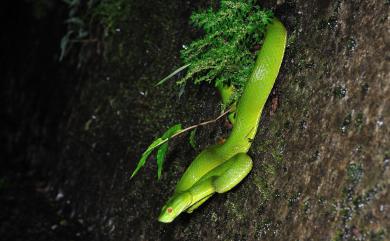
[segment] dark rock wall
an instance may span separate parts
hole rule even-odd
[[[73,208],[91,224],[90,230],[98,240],[346,240],[383,240],[390,237],[389,167],[390,149],[389,121],[390,102],[388,48],[389,4],[384,0],[373,1],[279,1],[266,3],[286,25],[289,35],[287,51],[274,92],[264,111],[258,134],[249,153],[254,159],[254,169],[245,181],[229,193],[217,196],[191,215],[183,215],[170,225],[160,224],[156,220],[160,208],[173,191],[174,185],[186,167],[200,150],[225,135],[226,129],[221,121],[198,131],[199,148],[193,151],[185,138],[179,138],[173,143],[161,182],[157,181],[154,159],[130,182],[129,175],[143,150],[153,138],[170,125],[179,122],[187,125],[211,118],[218,114],[218,98],[210,86],[187,86],[185,94],[179,99],[173,83],[157,88],[152,84],[179,65],[178,52],[182,44],[190,41],[191,29],[186,23],[191,7],[188,3],[144,3],[133,13],[137,15],[132,23],[120,27],[121,31],[114,39],[115,46],[110,50],[111,56],[102,64],[102,68],[89,79],[67,128],[68,141],[64,147],[62,163],[59,169],[63,176],[59,185],[69,199],[74,200]],[[145,15],[143,11],[150,11],[150,15]]]
[[[172,192],[176,181],[197,152],[220,137],[224,137],[225,129],[222,122],[198,131],[200,147],[194,152],[184,137],[176,140],[170,153],[162,181],[156,181],[154,159],[132,182],[127,178],[145,146],[168,126],[176,122],[190,124],[216,116],[218,112],[218,101],[212,89],[206,86],[187,86],[185,94],[179,99],[171,84],[156,89],[152,84],[178,65],[178,48],[188,40],[190,28],[185,24],[191,7],[187,4],[142,6],[151,12],[151,17],[146,17],[139,10],[138,23],[134,23],[114,39],[125,46],[138,62],[125,56],[113,57],[98,75],[90,80],[90,86],[84,89],[80,107],[76,108],[69,129],[74,137],[86,145],[81,145],[70,138],[63,156],[65,188],[76,201],[76,210],[93,222],[95,237],[113,240],[253,240],[357,239],[378,240],[389,238],[389,134],[389,93],[388,48],[388,4],[384,1],[280,1],[265,4],[276,9],[276,14],[287,26],[289,33],[287,53],[271,102],[265,109],[259,132],[250,152],[255,162],[253,171],[244,182],[228,194],[217,196],[191,215],[184,215],[168,226],[156,221],[159,209]],[[139,23],[143,23],[143,32],[139,34]]]
[[[198,130],[196,151],[191,147],[186,137],[177,138],[171,144],[161,181],[157,181],[155,159],[151,158],[145,168],[130,182],[129,177],[145,147],[168,127],[179,122],[186,126],[216,117],[219,113],[218,96],[212,87],[188,85],[180,99],[173,81],[159,87],[152,86],[161,78],[180,65],[179,49],[198,34],[188,24],[188,18],[192,10],[206,6],[208,2],[194,3],[182,1],[134,1],[128,22],[124,20],[111,40],[104,43],[104,54],[95,57],[86,77],[80,77],[80,95],[70,103],[73,107],[69,119],[64,120],[60,130],[62,140],[60,159],[50,174],[50,184],[54,189],[53,194],[71,219],[81,223],[86,228],[80,235],[86,235],[94,240],[380,240],[390,240],[390,126],[389,25],[389,2],[384,0],[356,1],[278,1],[260,1],[263,6],[275,9],[275,13],[286,25],[289,35],[285,58],[273,93],[264,110],[258,133],[249,153],[254,161],[254,168],[248,177],[229,193],[215,196],[191,215],[183,215],[169,225],[157,222],[159,210],[172,193],[175,184],[185,169],[200,150],[226,136],[228,131],[223,120]]]

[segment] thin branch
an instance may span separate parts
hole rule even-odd
[[[233,109],[231,108],[228,109],[228,110],[224,112],[220,115],[217,118],[200,123],[186,128],[180,131],[173,135],[168,139],[170,139],[183,133],[191,130],[198,127],[209,124],[215,122],[227,114]]]
[[[230,108],[224,112],[214,119],[199,123],[200,124],[193,125],[181,130],[173,135],[169,138],[166,139],[157,145],[156,144],[155,148],[165,143],[175,137],[189,131],[198,127],[203,126],[208,124],[213,123],[217,121],[221,118],[227,114],[232,111],[233,108]]]

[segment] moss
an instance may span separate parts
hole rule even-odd
[[[327,22],[327,24],[326,24],[329,29],[334,31],[337,25],[338,25],[338,21],[336,17],[330,17]]]
[[[305,214],[308,214],[310,211],[311,206],[310,201],[309,199],[305,199],[302,206],[302,209]]]
[[[211,8],[205,11],[195,12],[191,17],[191,21],[194,26],[203,30],[205,34],[202,38],[194,41],[187,46],[185,45],[181,52],[181,56],[184,63],[189,65],[186,75],[177,82],[183,86],[188,80],[192,80],[196,84],[204,82],[211,83],[216,86],[226,85],[228,86],[233,85],[236,89],[238,94],[240,93],[248,78],[254,66],[256,54],[263,37],[267,25],[271,20],[273,15],[270,11],[266,11],[259,8],[253,0],[245,0],[235,1],[221,0],[219,8],[215,9]]]
[[[232,198],[228,198],[225,203],[226,211],[227,209],[229,214],[230,213],[233,217],[234,215],[234,219],[241,220],[243,220],[245,212],[241,211],[243,210],[241,206],[240,208],[241,203],[239,201],[235,202],[230,199]]]
[[[360,182],[363,176],[363,169],[361,165],[356,163],[351,163],[347,168],[347,181],[353,185],[355,185]]]
[[[360,227],[355,224],[354,220],[364,208],[370,204],[374,200],[376,195],[386,189],[384,184],[379,183],[368,189],[362,193],[357,192],[357,186],[362,180],[364,173],[364,171],[361,165],[356,163],[352,163],[347,166],[346,180],[346,184],[344,188],[344,198],[341,204],[339,214],[341,218],[341,223],[336,231],[335,238],[334,240],[344,240],[354,238],[352,239],[361,238],[358,240],[374,240],[378,238],[377,240],[383,240],[384,234],[381,230],[375,230],[375,227],[367,226]]]
[[[354,37],[350,37],[349,39],[348,37],[347,44],[347,51],[352,52],[356,49],[357,45],[357,42],[355,38]]]
[[[210,221],[214,223],[216,223],[219,219],[217,213],[213,211],[211,211],[210,217]]]
[[[288,198],[288,202],[290,208],[292,206],[295,204],[300,200],[301,194],[300,192],[295,192]]]
[[[117,31],[117,29],[121,22],[129,18],[130,17],[131,9],[134,4],[132,1],[118,0],[102,0],[93,10],[93,16],[99,19],[100,23],[104,27],[105,37]]]
[[[347,134],[347,133],[349,130],[350,125],[352,121],[352,115],[350,112],[344,119],[340,127],[340,129],[342,134]]]
[[[264,176],[260,176],[256,175],[253,181],[257,188],[257,189],[260,193],[261,198],[262,202],[268,201],[272,197],[273,189],[269,181],[270,179]]]
[[[268,232],[271,232],[274,225],[272,221],[269,219],[265,219],[267,220],[263,220],[256,226],[255,235],[256,240],[259,240],[264,238],[264,236],[266,236]]]
[[[292,32],[289,36],[288,34],[287,42],[287,46],[295,46],[294,44],[296,43],[297,39],[297,31]]]
[[[346,96],[347,90],[345,87],[341,86],[337,86],[334,90],[333,93],[335,94],[333,95],[341,99],[342,98],[344,98]]]
[[[367,94],[369,89],[369,85],[367,83],[363,83],[365,84],[361,85],[361,92],[362,96],[368,95]]]
[[[377,230],[379,231],[374,231],[370,232],[369,236],[369,240],[374,241],[381,241],[385,240],[386,236],[385,236],[386,234],[384,230]]]
[[[272,181],[275,177],[278,169],[282,166],[283,160],[283,155],[272,147],[272,144],[268,142],[268,144],[262,145],[256,149],[264,150],[264,152],[270,152],[272,156],[271,161],[265,162],[262,163],[260,169],[262,174],[254,176],[254,182],[257,188],[261,195],[262,200],[266,201],[269,200],[274,192],[274,189],[272,185]]]
[[[364,114],[360,112],[358,113],[357,114],[355,118],[355,126],[358,131],[360,131],[362,129],[364,121]]]

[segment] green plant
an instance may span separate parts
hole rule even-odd
[[[181,58],[184,64],[189,66],[184,77],[176,82],[180,85],[185,85],[186,81],[192,80],[195,84],[206,82],[219,86],[234,86],[237,94],[236,98],[239,96],[246,81],[254,66],[255,62],[256,52],[262,42],[263,36],[267,25],[271,20],[273,16],[272,12],[268,10],[263,10],[255,4],[253,0],[221,0],[219,8],[216,10],[211,8],[205,11],[195,12],[191,17],[191,23],[196,27],[204,30],[204,36],[192,42],[181,51]]]
[[[140,161],[139,161],[137,166],[133,173],[132,172],[131,178],[136,174],[145,163],[150,154],[156,149],[158,148],[157,153],[158,176],[158,180],[160,178],[164,161],[168,147],[168,140],[177,133],[182,130],[181,124],[177,124],[168,129],[162,136],[153,141],[151,145],[144,152],[141,157]]]
[[[86,28],[84,19],[81,17],[80,13],[81,5],[80,0],[63,0],[68,6],[69,10],[68,17],[65,22],[68,28],[67,32],[62,38],[60,44],[60,54],[59,61],[62,61],[67,54],[70,50],[75,42],[81,41],[88,36],[88,31]]]
[[[171,127],[166,131],[162,135],[162,136],[155,139],[143,153],[137,165],[136,169],[132,172],[131,178],[133,178],[141,168],[145,165],[146,161],[150,155],[153,151],[157,150],[157,157],[158,175],[158,179],[160,179],[162,171],[163,165],[168,147],[168,141],[173,138],[181,134],[191,131],[190,134],[189,141],[192,146],[195,147],[195,134],[196,128],[217,121],[231,111],[231,109],[229,109],[216,118],[212,120],[210,120],[191,126],[184,129],[182,128],[181,124],[177,124]]]
[[[62,61],[75,45],[81,46],[79,53],[79,67],[86,59],[87,55],[82,49],[87,45],[98,43],[115,32],[119,23],[129,16],[133,3],[133,2],[125,0],[90,0],[86,1],[74,0],[63,0],[68,7],[68,17],[65,22],[67,26],[67,32],[62,38],[60,44],[60,54],[59,61]],[[95,26],[97,24],[103,28],[102,34]]]

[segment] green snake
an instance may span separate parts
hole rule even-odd
[[[243,180],[252,169],[252,159],[247,154],[257,130],[263,108],[272,89],[280,68],[284,54],[286,43],[287,33],[282,23],[275,18],[267,27],[264,40],[262,47],[258,53],[256,62],[252,73],[237,104],[233,128],[231,134],[223,144],[217,144],[207,148],[200,153],[189,166],[177,184],[175,191],[173,195],[164,206],[158,219],[160,222],[167,223],[171,222],[179,215],[183,212],[191,213],[214,194],[227,192]]]

